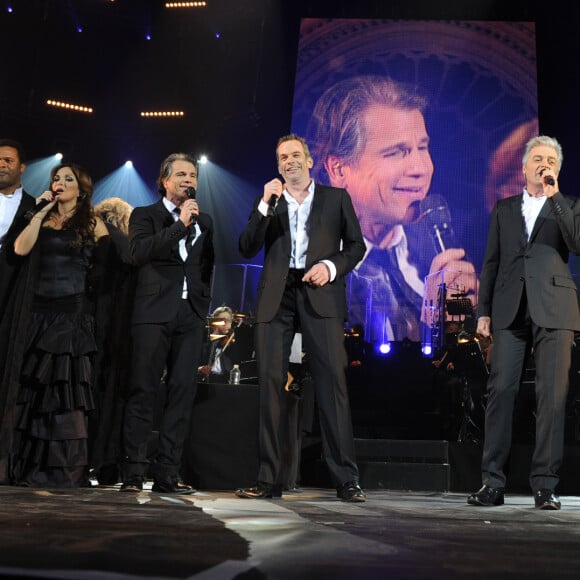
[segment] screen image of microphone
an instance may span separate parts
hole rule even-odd
[[[433,234],[436,248],[440,253],[451,247],[456,247],[452,225],[450,211],[447,202],[443,196],[435,194],[426,197],[420,204],[420,221],[424,221],[429,231]]]

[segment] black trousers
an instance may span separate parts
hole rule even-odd
[[[284,486],[283,445],[287,439],[288,395],[285,391],[291,346],[296,328],[302,332],[303,347],[307,354],[318,406],[324,458],[335,486],[360,478],[356,462],[349,400],[345,374],[347,359],[344,343],[344,324],[342,319],[321,317],[315,314],[309,304],[301,279],[303,271],[291,271],[279,310],[272,322],[255,324],[255,342],[260,391],[260,410],[259,443],[260,463],[258,482]]]
[[[492,487],[504,487],[506,482],[504,468],[509,455],[512,438],[512,422],[515,398],[518,392],[525,359],[532,347],[536,366],[535,388],[536,406],[536,440],[530,472],[530,486],[534,492],[543,489],[555,490],[559,480],[558,473],[563,457],[566,404],[574,334],[572,330],[550,329],[536,326],[530,316],[524,296],[518,317],[510,328],[495,331],[491,359],[491,372],[488,382],[488,398],[485,416],[485,437],[482,461],[482,482]]]
[[[206,323],[198,317],[187,300],[183,300],[176,319],[165,324],[138,324],[132,326],[132,365],[128,397],[124,417],[123,439],[125,460],[124,475],[125,480],[146,475],[149,467],[148,448],[155,417],[160,415],[159,440],[154,476],[162,478],[179,476],[184,441],[188,431],[191,412],[195,396],[195,381]],[[166,369],[166,390],[163,407],[160,413],[157,409],[162,375]]]

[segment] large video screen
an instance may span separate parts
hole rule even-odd
[[[497,199],[521,193],[523,187],[522,158],[525,141],[538,133],[535,26],[528,22],[460,21],[349,19],[302,19],[301,24],[293,105],[292,132],[306,138],[314,160],[313,177],[318,182],[348,189],[367,244],[367,255],[347,280],[350,324],[360,329],[369,342],[425,340],[441,322],[463,326],[473,321],[477,300],[478,278],[484,252],[491,209]]]

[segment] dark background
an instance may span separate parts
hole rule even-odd
[[[478,0],[334,1],[282,0],[207,0],[207,8],[168,10],[160,0],[28,0],[0,0],[0,134],[22,140],[32,160],[59,152],[87,167],[96,182],[130,158],[146,183],[154,183],[161,159],[176,149],[208,154],[213,162],[258,188],[250,196],[258,192],[263,182],[275,176],[274,146],[278,137],[290,131],[298,33],[301,17],[428,19],[521,20],[536,22],[537,41],[540,130],[561,140],[566,161],[574,160],[579,154],[574,121],[578,91],[576,25],[569,6],[561,0],[547,3],[527,0],[504,1]],[[48,97],[93,106],[95,113],[90,116],[51,109],[44,104]],[[140,119],[140,110],[183,109],[187,115],[179,119]],[[574,194],[572,163],[565,164],[560,183],[565,192]],[[144,40],[147,32],[153,34],[150,41]],[[84,32],[75,31],[79,23]]]
[[[563,193],[575,194],[574,162],[580,155],[575,119],[579,90],[577,28],[569,6],[562,0],[547,3],[534,0],[355,0],[207,0],[207,8],[167,10],[161,0],[0,0],[0,136],[21,140],[31,161],[61,152],[66,160],[82,164],[97,183],[115,171],[129,158],[146,185],[153,193],[161,160],[174,150],[208,155],[214,165],[211,173],[200,168],[199,204],[213,216],[216,229],[216,271],[212,307],[225,302],[242,311],[250,311],[259,269],[248,267],[237,251],[237,238],[245,223],[254,197],[262,192],[263,183],[277,176],[274,150],[278,138],[291,130],[300,18],[357,18],[528,21],[536,23],[539,119],[541,132],[557,137],[563,145],[565,163],[559,181]],[[45,106],[47,98],[93,107],[93,115],[68,112]],[[176,110],[185,110],[184,118],[141,119],[141,110]],[[260,254],[252,261],[261,264]]]

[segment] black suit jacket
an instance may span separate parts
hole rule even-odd
[[[580,254],[580,200],[557,193],[553,197],[547,199],[537,219],[531,236],[528,242],[522,210],[522,194],[514,196],[497,202],[492,212],[484,260],[480,280],[478,316],[491,316],[493,329],[505,329],[513,322],[519,307],[523,291],[525,287],[530,315],[536,325],[547,328],[580,330],[580,316],[576,286],[568,265],[569,253]]]
[[[306,287],[311,306],[319,316],[348,318],[345,294],[345,277],[364,256],[365,246],[358,220],[353,208],[350,196],[346,190],[316,184],[308,227],[309,240],[306,263],[306,271],[316,263],[326,259],[332,261],[336,267],[337,274],[334,281],[322,287]],[[241,254],[247,258],[253,257],[265,246],[264,264],[258,285],[256,322],[268,322],[274,317],[280,305],[288,274],[291,251],[291,238],[287,203],[282,195],[274,215],[264,217],[257,209],[261,199],[260,195],[256,200],[245,229],[240,236],[239,247]]]
[[[211,217],[202,212],[196,219],[202,231],[184,262],[179,253],[179,240],[187,235],[187,229],[180,220],[175,221],[161,200],[153,205],[135,208],[131,215],[129,227],[129,243],[133,263],[137,268],[137,278],[132,323],[163,323],[174,319],[181,303],[184,277],[187,277],[188,299],[199,317],[206,318],[209,309],[211,282],[214,264],[213,225]]]
[[[18,270],[19,265],[22,263],[23,258],[18,256],[14,253],[14,242],[18,235],[27,224],[28,222],[25,217],[26,212],[33,210],[36,204],[35,198],[23,191],[22,198],[12,223],[5,236],[0,249],[0,317],[6,306],[6,302],[14,283]]]

